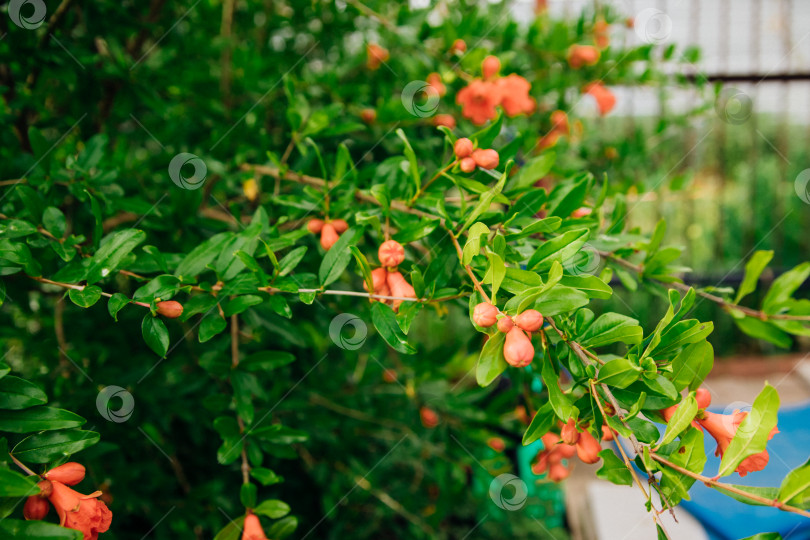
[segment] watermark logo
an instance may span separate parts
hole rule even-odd
[[[572,257],[563,263],[564,268],[571,274],[576,275],[582,275],[584,274],[595,275],[599,268],[602,260],[598,251],[592,245],[585,243],[579,251]]]
[[[10,18],[14,24],[21,28],[28,29],[37,29],[43,24],[46,17],[47,9],[44,0],[10,0],[8,7],[8,13]]]
[[[810,204],[810,169],[805,169],[798,174],[794,182],[794,188],[797,195],[805,204]]]
[[[663,11],[653,8],[647,8],[638,13],[634,20],[634,29],[636,34],[641,41],[648,44],[659,44],[664,42],[671,37],[672,29],[672,19]]]
[[[180,188],[190,190],[195,190],[200,188],[204,183],[207,173],[207,167],[202,159],[193,154],[184,152],[176,155],[171,161],[168,168],[169,175],[172,181]],[[185,176],[183,170],[189,167],[193,167],[193,173],[189,176]]]
[[[504,473],[493,479],[489,488],[489,494],[494,503],[500,508],[509,511],[513,511],[520,510],[526,503],[528,496],[528,491],[526,483],[518,477],[512,474]]]
[[[725,122],[732,125],[739,125],[744,123],[751,117],[753,106],[752,100],[748,95],[736,88],[731,87],[723,89],[719,94],[715,102],[715,110],[719,117]]]
[[[132,415],[135,405],[134,399],[131,393],[119,386],[112,385],[104,388],[99,392],[96,401],[97,410],[106,420],[117,423],[122,423],[127,421]],[[119,398],[121,402],[120,406],[116,409],[111,406],[111,402],[115,398]]]
[[[368,331],[367,326],[361,318],[351,313],[342,313],[334,317],[329,326],[329,335],[332,341],[339,347],[346,350],[355,350],[360,348],[365,342]]]
[[[403,105],[408,112],[416,117],[423,118],[431,117],[439,107],[440,97],[438,90],[428,83],[420,80],[416,80],[410,82],[405,86],[401,95],[401,100]]]

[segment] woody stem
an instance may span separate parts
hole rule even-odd
[[[407,204],[408,207],[411,207],[433,182],[450,169],[457,163],[456,158],[447,165],[435,173],[435,175],[418,190],[415,195],[411,198]]]
[[[239,365],[239,351],[238,344],[239,334],[238,315],[235,314],[231,316],[231,351],[232,367],[235,368]],[[241,467],[243,484],[250,483],[249,475],[251,470],[248,460],[246,450],[247,441],[242,445],[241,456]],[[241,417],[237,413],[237,422],[240,433],[244,433],[245,429],[244,423]]]

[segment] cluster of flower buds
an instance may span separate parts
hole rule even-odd
[[[307,228],[311,233],[316,234],[320,233],[321,237],[320,242],[323,248],[328,251],[338,240],[341,234],[349,228],[348,223],[342,219],[329,220],[325,221],[320,219],[312,219],[307,223]]]
[[[475,149],[471,140],[467,138],[459,138],[454,145],[454,152],[456,157],[459,161],[459,166],[462,171],[466,173],[471,173],[478,167],[489,170],[494,169],[499,165],[499,155],[497,151],[493,149]]]
[[[382,266],[371,272],[373,290],[373,294],[381,296],[388,296],[402,298],[416,298],[415,290],[405,279],[396,267],[404,261],[404,249],[402,245],[394,240],[389,240],[380,245],[378,252],[378,257]],[[385,301],[390,303],[396,312],[403,301],[402,299]],[[364,282],[364,287],[368,292],[368,286]]]
[[[548,473],[548,478],[555,482],[559,482],[569,476],[570,470],[563,461],[563,459],[571,459],[576,454],[579,459],[585,463],[594,464],[598,462],[600,458],[599,453],[602,449],[600,442],[584,427],[580,430],[576,427],[576,422],[573,418],[561,427],[559,435],[550,432],[543,435],[541,439],[544,445],[544,449],[538,453],[532,465],[532,472],[537,475]],[[603,427],[603,440],[612,440],[612,434],[609,429]]]
[[[533,361],[535,351],[530,339],[531,332],[536,332],[542,327],[544,320],[542,314],[533,309],[526,310],[513,318],[500,312],[497,307],[487,302],[481,302],[474,308],[473,321],[479,326],[486,328],[497,324],[497,329],[501,332],[506,334],[503,351],[505,360],[513,367],[525,367]]]
[[[23,515],[28,520],[41,520],[45,518],[51,505],[55,507],[61,526],[82,532],[85,539],[96,539],[99,533],[108,531],[112,520],[112,513],[103,501],[97,499],[103,494],[100,490],[85,496],[69,487],[77,484],[85,478],[85,466],[75,462],[69,462],[52,469],[42,475],[42,480],[37,484],[40,489],[38,494],[28,497],[23,508]]]

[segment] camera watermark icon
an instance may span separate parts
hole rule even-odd
[[[360,348],[365,342],[368,331],[367,326],[361,318],[351,313],[342,313],[334,317],[330,324],[328,332],[331,340],[339,347],[346,350],[355,350]],[[344,330],[348,327],[352,328],[348,332]]]
[[[489,488],[489,494],[495,505],[502,509],[509,511],[516,511],[521,509],[526,503],[528,496],[528,489],[526,483],[518,477],[512,474],[504,473],[493,479]]]
[[[409,113],[420,118],[426,118],[432,116],[439,107],[440,97],[438,90],[426,81],[416,80],[407,84],[402,91],[401,98],[402,104]]]
[[[195,190],[200,188],[204,183],[207,173],[207,167],[203,160],[194,154],[183,152],[175,156],[171,161],[168,167],[169,175],[171,179],[178,187],[188,190]],[[193,174],[189,176],[184,176],[183,169],[187,166],[191,166],[194,170]]]
[[[572,257],[563,263],[564,268],[572,275],[584,275],[582,274],[596,275],[602,261],[598,251],[590,243],[585,243],[579,251]]]
[[[715,102],[715,110],[718,115],[724,122],[734,125],[739,125],[745,123],[751,116],[753,108],[753,103],[751,98],[745,93],[733,87],[724,88],[719,94]]]
[[[643,42],[649,44],[658,44],[662,43],[670,38],[672,33],[672,19],[663,11],[653,8],[647,8],[638,13],[634,19],[634,30],[639,39]]]
[[[805,169],[798,174],[794,182],[794,188],[797,195],[805,204],[810,204],[810,169]]]
[[[134,398],[130,392],[120,386],[112,385],[104,388],[100,391],[96,399],[96,403],[97,409],[103,418],[111,422],[120,423],[126,422],[132,415],[134,410],[135,404]],[[120,406],[116,409],[111,406],[111,400],[118,397],[121,401]]]
[[[44,0],[10,0],[8,7],[8,13],[10,18],[15,25],[21,28],[30,30],[39,28],[45,21],[47,10]]]

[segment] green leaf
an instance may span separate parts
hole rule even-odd
[[[213,310],[205,314],[200,323],[199,328],[198,339],[200,343],[205,343],[226,329],[227,322],[217,311]]]
[[[777,391],[770,385],[766,383],[764,388],[753,403],[752,409],[742,422],[722,458],[718,474],[720,476],[725,476],[732,473],[743,460],[747,457],[765,450],[769,434],[777,423],[777,415],[779,404],[779,397]]]
[[[707,457],[704,448],[704,435],[702,431],[697,429],[689,429],[684,434],[667,459],[674,464],[684,468],[694,473],[702,473]],[[689,498],[688,490],[694,484],[695,479],[662,465],[661,489],[673,505],[677,504],[680,500]]]
[[[791,347],[792,343],[791,337],[772,323],[751,317],[746,317],[742,318],[734,318],[734,323],[746,334],[755,338],[764,340],[786,349]]]
[[[81,540],[83,536],[81,532],[76,530],[70,529],[54,524],[41,521],[26,521],[11,519],[3,519],[0,523],[0,532],[2,537],[7,540]]]
[[[778,306],[788,300],[796,290],[810,275],[810,262],[806,262],[799,265],[779,276],[772,284],[763,300],[762,309],[767,313],[774,313]]]
[[[364,280],[366,287],[368,291],[373,291],[373,281],[370,264],[369,264],[367,259],[357,246],[351,246],[350,250],[355,258]]]
[[[802,465],[790,471],[783,480],[778,493],[778,498],[781,502],[804,508],[810,500],[810,460]]]
[[[492,383],[508,366],[504,358],[503,351],[503,347],[505,339],[505,333],[497,332],[491,336],[483,346],[476,367],[476,379],[478,384],[483,387]]]
[[[489,235],[490,229],[484,223],[477,222],[470,228],[467,241],[464,246],[463,251],[462,261],[465,265],[470,264],[474,256],[480,254],[481,244],[481,235]]]
[[[556,160],[556,153],[549,151],[542,154],[528,161],[519,169],[517,173],[507,185],[505,191],[508,192],[532,186],[539,180],[548,174]]]
[[[491,293],[492,301],[495,302],[498,290],[505,276],[506,267],[502,258],[495,253],[488,253],[489,267],[484,279],[485,282],[491,284]]]
[[[79,427],[85,423],[85,419],[78,415],[66,410],[42,406],[19,410],[0,410],[0,431],[15,433],[25,433]]]
[[[561,235],[546,241],[540,246],[530,258],[527,264],[528,268],[532,270],[543,271],[549,269],[554,261],[562,263],[569,259],[578,253],[589,237],[590,232],[587,228],[568,231]]]
[[[256,505],[257,491],[257,486],[253,484],[249,483],[243,483],[240,489],[240,501],[244,507],[248,508],[252,508]]]
[[[44,210],[42,221],[44,228],[54,236],[57,238],[63,238],[66,231],[66,219],[63,213],[57,207],[49,207]]]
[[[267,534],[268,538],[272,538],[274,540],[282,540],[292,534],[296,529],[298,525],[298,519],[294,516],[287,516],[276,522],[267,530]]]
[[[169,343],[169,334],[165,325],[161,319],[153,316],[148,313],[142,321],[142,334],[145,341],[150,348],[157,354],[163,358],[167,354]]]
[[[270,499],[271,500],[266,500],[254,508],[254,512],[257,514],[266,516],[272,519],[279,519],[289,514],[290,509],[289,505],[280,500]]]
[[[326,286],[340,278],[352,259],[352,255],[349,248],[356,243],[362,234],[362,228],[349,228],[327,252],[322,261],[319,270],[319,280],[322,287]]]
[[[213,540],[238,540],[241,538],[245,516],[240,516],[232,521],[217,533]]]
[[[546,402],[538,409],[522,438],[522,444],[525,446],[530,444],[539,439],[548,432],[557,423],[557,418],[551,405],[550,402]]]
[[[401,127],[396,130],[397,136],[404,142],[404,148],[403,152],[408,160],[410,174],[415,186],[414,194],[421,189],[421,177],[420,177],[416,155],[405,134]]]
[[[760,276],[771,260],[774,253],[773,251],[756,251],[746,264],[744,277],[733,303],[738,304],[743,297],[755,291]]]
[[[239,363],[239,369],[250,371],[270,371],[282,367],[291,363],[295,360],[295,356],[291,353],[280,351],[262,351],[250,355]]]
[[[636,320],[621,314],[609,312],[603,314],[594,321],[578,338],[578,342],[585,347],[598,347],[617,342],[622,342],[629,345],[634,345],[640,343],[643,335],[643,331]]]
[[[371,308],[372,316],[372,321],[382,338],[395,350],[404,354],[415,354],[416,350],[412,346],[408,344],[406,337],[397,323],[396,317],[392,309],[388,306],[379,302],[374,302]]]
[[[280,477],[273,471],[269,469],[260,467],[251,468],[250,475],[264,486],[274,485],[283,481],[282,477]]]
[[[574,409],[568,396],[564,394],[559,385],[559,375],[554,368],[550,356],[544,350],[541,374],[549,395],[549,401],[555,413],[563,422],[567,422],[570,417],[574,414]]]
[[[81,290],[75,289],[69,289],[69,296],[72,302],[80,307],[88,308],[95,304],[101,297],[102,291],[100,287],[96,286],[88,286]]]
[[[724,494],[742,503],[753,506],[772,506],[771,501],[777,500],[779,488],[773,487],[747,486],[731,484],[726,484],[747,493],[767,498],[770,502],[764,503],[753,500],[743,495],[728,491],[723,491]]]
[[[642,369],[626,358],[617,358],[607,361],[604,365],[599,368],[598,374],[599,382],[611,386],[619,388],[625,388],[637,380],[641,375]]]
[[[100,437],[98,433],[92,431],[76,430],[59,430],[33,435],[23,440],[15,446],[12,452],[21,461],[33,463],[47,463],[54,460],[64,458],[78,452],[95,444],[99,441]]]
[[[593,275],[584,274],[582,275],[563,275],[560,281],[562,285],[583,291],[591,298],[604,299],[609,299],[612,295],[612,288],[600,278]]]
[[[193,249],[182,261],[176,268],[175,273],[183,282],[194,278],[204,271],[208,265],[214,261],[232,236],[232,233],[220,233],[210,238]]]
[[[762,532],[764,533],[758,533],[752,536],[740,540],[782,540],[783,538],[781,534],[777,532],[766,532],[768,533]]]
[[[307,250],[307,246],[301,246],[294,249],[285,255],[279,262],[279,276],[283,276],[287,275],[294,270],[294,268],[298,265],[305,255]]]
[[[130,301],[129,298],[121,293],[115,293],[108,299],[108,311],[111,316],[117,321],[117,315],[123,307],[129,304]]]
[[[0,379],[0,409],[22,409],[47,403],[47,396],[40,388],[33,383],[15,376],[6,376]]]
[[[240,295],[242,296],[237,296],[228,301],[226,305],[222,308],[226,318],[227,317],[241,313],[253,306],[260,304],[264,301],[262,297],[257,295]]]
[[[665,445],[675,440],[676,437],[689,427],[698,411],[698,405],[693,393],[690,393],[680,404],[675,411],[672,417],[668,423],[662,440],[660,445]]]
[[[677,391],[687,388],[692,391],[697,390],[713,367],[714,357],[713,346],[707,341],[700,341],[684,348],[673,361],[671,365],[672,371],[671,380]]]
[[[0,497],[24,497],[34,495],[41,491],[34,480],[35,477],[25,476],[15,471],[0,466]]]
[[[605,449],[598,453],[604,462],[601,467],[596,473],[597,477],[617,485],[632,485],[633,481],[632,475],[630,471],[620,458],[610,449]]]
[[[122,231],[116,232],[106,237],[102,241],[101,246],[91,259],[87,272],[86,280],[88,284],[92,284],[109,275],[116,270],[118,266],[129,253],[138,245],[146,239],[146,234],[142,231],[134,229],[127,229]]]

